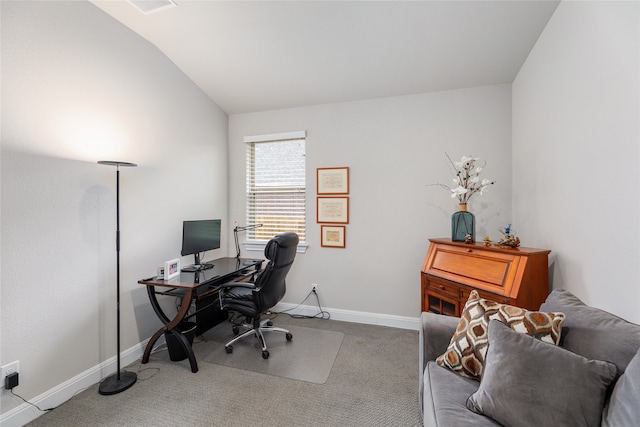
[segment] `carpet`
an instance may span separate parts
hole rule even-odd
[[[286,341],[284,333],[274,332],[264,334],[270,355],[269,359],[263,359],[259,342],[255,337],[248,337],[233,344],[233,353],[227,354],[225,350],[224,343],[220,343],[207,355],[201,360],[205,362],[280,377],[320,384],[324,384],[328,378],[345,335],[341,332],[294,326],[288,327],[293,336],[292,341]]]
[[[229,427],[335,427],[339,426],[358,427],[388,426],[423,427],[418,400],[418,331],[322,319],[296,319],[281,315],[273,322],[277,325],[290,329],[301,327],[344,333],[344,337],[328,379],[325,384],[316,384],[203,362],[204,357],[231,336],[231,325],[226,322],[197,337],[194,346],[200,371],[191,374],[188,360],[171,362],[166,348],[153,353],[148,364],[141,365],[140,360],[124,369],[138,373],[138,382],[127,391],[111,396],[99,396],[97,384],[77,393],[73,398],[28,424],[29,427],[59,427],[82,426],[117,427],[129,426],[144,427],[173,427],[177,426],[204,427],[220,426]],[[267,342],[273,346],[285,337],[270,335]],[[256,349],[254,363],[262,363],[260,351]],[[305,335],[295,331],[293,344]],[[269,361],[277,360],[273,354]]]

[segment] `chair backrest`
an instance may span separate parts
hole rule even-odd
[[[280,233],[267,243],[264,253],[266,257],[269,261],[264,269],[258,277],[255,283],[257,290],[254,295],[256,304],[259,312],[263,312],[275,306],[284,296],[286,292],[286,286],[285,279],[292,265],[296,255],[299,239],[297,234],[292,232]]]

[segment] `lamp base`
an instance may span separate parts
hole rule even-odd
[[[137,380],[137,374],[133,372],[121,371],[118,379],[118,372],[108,377],[100,383],[99,388],[99,394],[104,395],[111,395],[119,393],[126,390],[132,386]]]

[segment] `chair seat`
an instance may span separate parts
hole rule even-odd
[[[253,301],[253,290],[245,287],[233,287],[228,290],[224,295],[224,297],[230,300],[245,301]]]

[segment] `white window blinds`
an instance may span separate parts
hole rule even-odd
[[[247,224],[263,224],[262,227],[246,231],[248,240],[268,241],[278,233],[289,231],[297,233],[301,242],[305,241],[306,196],[305,167],[305,132],[293,132],[291,133],[244,138],[247,145],[247,213]]]

